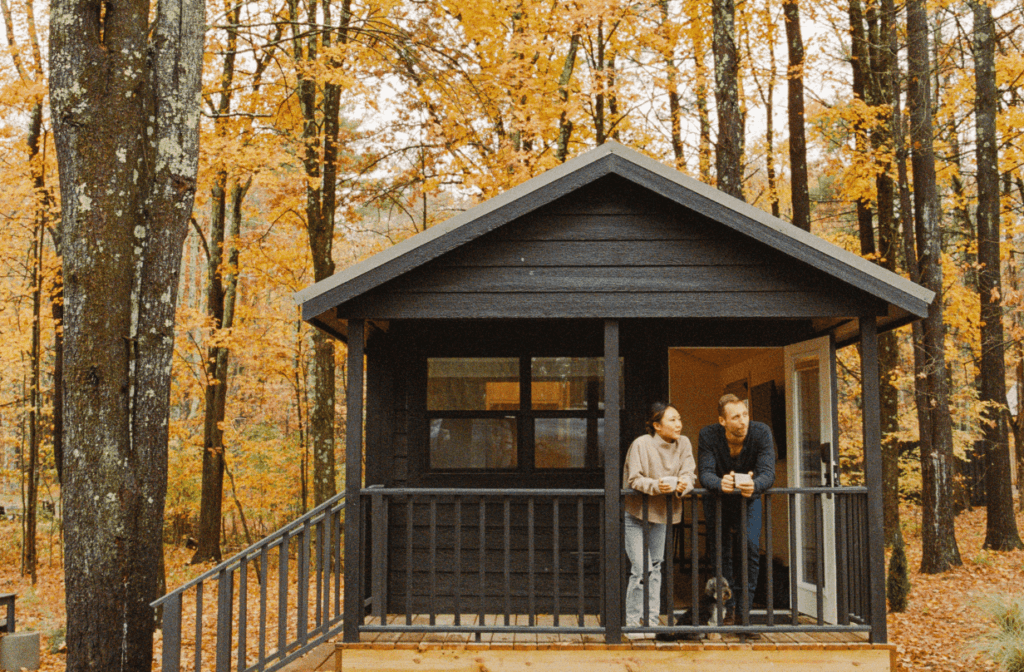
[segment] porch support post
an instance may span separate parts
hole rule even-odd
[[[360,532],[360,492],[362,480],[362,463],[364,351],[364,320],[351,318],[348,322],[348,374],[346,390],[347,415],[346,422],[345,496],[344,585],[344,620],[343,641],[348,642],[359,642],[358,627],[362,621],[363,609],[360,586],[362,554]]]
[[[620,384],[619,349],[619,324],[617,320],[605,320],[604,327],[605,430],[604,435],[604,547],[605,585],[604,624],[607,643],[620,643],[622,639],[622,623],[623,605],[621,591],[621,576],[622,532],[620,528],[620,507],[621,471],[619,458],[621,403],[619,391]]]
[[[871,629],[871,642],[876,643],[887,643],[884,545],[880,402],[877,325],[875,317],[860,317],[859,323],[860,335],[863,417],[863,443],[866,485],[868,489],[868,549]]]

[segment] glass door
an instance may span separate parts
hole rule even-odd
[[[785,347],[787,438],[787,467],[789,487],[820,487],[833,485],[836,461],[836,448],[833,441],[834,414],[833,393],[833,378],[835,374],[834,346],[828,336]],[[798,611],[816,618],[819,612],[819,590],[822,614],[825,622],[834,624],[837,620],[834,498],[827,495],[797,494],[796,499],[796,544],[790,551],[790,562],[796,564]]]

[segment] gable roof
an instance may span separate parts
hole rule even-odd
[[[607,175],[616,175],[695,212],[888,303],[890,315],[882,322],[894,326],[925,316],[935,293],[768,213],[683,174],[617,142],[608,142],[454,217],[347,268],[294,294],[294,301],[302,306],[302,318],[324,328],[324,313],[590,183]]]

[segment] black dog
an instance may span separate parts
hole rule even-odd
[[[698,626],[708,625],[713,620],[717,620],[717,612],[718,586],[716,577],[712,577],[707,582],[704,590],[699,598],[697,608]],[[661,641],[696,640],[700,639],[700,633],[659,633],[655,638]],[[693,609],[689,608],[676,619],[676,625],[681,626],[693,626]],[[723,603],[731,598],[732,593],[727,580],[722,578],[722,597]]]

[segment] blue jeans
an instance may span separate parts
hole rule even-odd
[[[728,581],[733,597],[725,602],[725,608],[732,610],[742,595],[741,567],[734,568],[733,560],[735,543],[739,539],[741,524],[741,506],[740,495],[720,495],[705,497],[704,502],[707,538],[708,560],[713,569],[716,561],[715,545],[716,541],[715,525],[716,511],[716,499],[721,498],[722,524],[722,576]],[[746,534],[748,560],[747,567],[748,601],[740,613],[748,612],[758,583],[760,551],[759,544],[762,522],[762,503],[759,497],[748,499]],[[737,564],[741,563],[738,549],[736,549]]]
[[[627,512],[625,516],[624,533],[624,544],[631,568],[625,599],[627,627],[643,625],[644,612],[643,597],[644,586],[643,565],[643,522]],[[661,569],[664,553],[667,524],[649,523],[647,584],[648,588],[648,625],[657,625],[660,612]]]

